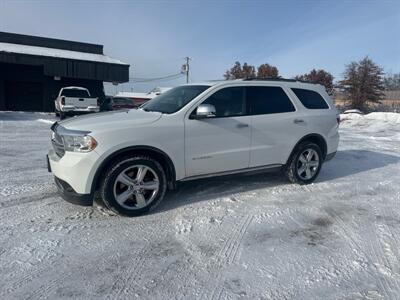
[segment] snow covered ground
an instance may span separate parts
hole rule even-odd
[[[49,128],[55,117],[46,114],[14,113],[0,112],[0,299],[78,298],[139,299],[153,298],[174,299],[400,299],[400,114],[378,113],[361,116],[352,114],[342,116],[340,149],[335,159],[325,164],[316,183],[308,186],[289,185],[279,174],[236,176],[186,183],[176,192],[169,195],[152,214],[137,218],[126,218],[107,214],[96,208],[75,206],[65,202],[57,195],[51,174],[47,173],[44,156],[49,146]]]

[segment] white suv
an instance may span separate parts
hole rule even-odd
[[[56,123],[52,127],[52,140],[53,146],[48,155],[48,168],[55,176],[55,181],[64,198],[71,202],[86,205],[92,205],[94,193],[98,192],[107,208],[123,215],[135,216],[146,212],[162,200],[167,190],[175,188],[177,182],[207,177],[267,169],[283,169],[290,182],[305,184],[313,182],[319,173],[322,163],[335,155],[338,145],[338,113],[323,86],[286,79],[274,80],[242,80],[211,82],[178,86],[151,100],[137,109],[96,114]]]

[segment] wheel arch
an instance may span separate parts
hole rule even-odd
[[[155,159],[161,164],[164,169],[166,173],[168,188],[170,189],[174,189],[176,184],[176,174],[175,167],[170,157],[163,151],[157,148],[150,146],[141,145],[139,146],[132,146],[117,150],[111,154],[102,161],[100,165],[97,169],[94,176],[91,187],[91,191],[93,192],[99,188],[100,180],[102,176],[109,166],[118,158],[122,156],[135,155],[145,155]]]
[[[286,163],[288,163],[293,154],[301,143],[308,141],[312,142],[318,145],[321,149],[323,156],[323,160],[325,160],[327,153],[327,143],[325,139],[322,135],[315,133],[310,133],[312,134],[308,134],[300,139],[293,148],[288,158]]]

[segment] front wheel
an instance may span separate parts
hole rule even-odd
[[[100,188],[100,194],[106,207],[118,214],[129,216],[136,216],[144,214],[154,207],[164,198],[167,187],[166,175],[161,165],[155,160],[149,157],[143,156],[125,157],[117,160],[106,172],[105,177]]]
[[[305,184],[309,184],[313,182],[319,174],[323,160],[321,148],[316,144],[309,142],[304,142],[299,145],[292,154],[286,166],[285,171],[286,176],[291,183]]]

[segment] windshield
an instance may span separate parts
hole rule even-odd
[[[208,89],[211,86],[199,85],[189,85],[185,86],[180,86],[172,89],[156,97],[142,105],[141,108],[146,111],[155,111],[168,114],[174,113],[182,108],[192,100],[204,91]]]
[[[76,89],[63,89],[61,95],[61,96],[77,98],[85,98],[90,97],[90,96],[86,90]]]

